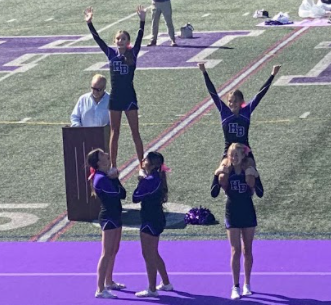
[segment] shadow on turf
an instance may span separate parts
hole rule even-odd
[[[124,225],[127,226],[132,227],[139,228],[141,223],[140,220],[140,211],[138,210],[130,209],[126,209],[124,206],[123,210],[122,219]],[[168,229],[183,229],[187,226],[186,225],[184,221],[185,213],[167,212],[165,212],[165,214],[168,224],[166,227]]]
[[[175,305],[215,305],[219,304],[232,305],[234,304],[232,300],[220,297],[204,295],[197,295],[185,292],[175,290],[170,293],[175,293],[179,296],[167,295],[167,292],[161,292],[158,298],[135,298],[134,301],[137,302],[141,302],[154,304]],[[124,300],[131,301],[134,299],[130,298],[125,298],[121,297],[120,300]],[[255,304],[249,301],[238,301],[240,303]],[[121,291],[131,294],[136,293],[132,291],[123,290]]]
[[[239,304],[250,304],[252,305],[268,304],[297,305],[324,305],[331,304],[331,301],[320,301],[311,299],[307,299],[291,298],[284,296],[275,294],[259,293],[258,292],[248,297],[243,297],[239,300],[234,301],[230,299],[220,297],[204,295],[198,295],[190,293],[175,290],[171,293],[175,293],[179,296],[167,295],[167,292],[162,292],[158,298],[135,298],[134,300],[137,302],[141,302],[155,304],[174,305],[178,304],[179,305],[217,305],[215,304],[233,305],[234,303]],[[134,291],[122,290],[122,292],[132,294],[136,293]],[[132,298],[125,298],[121,297],[120,300],[132,301]]]
[[[254,294],[248,297],[245,297],[240,300],[250,299],[249,303],[252,304],[272,304],[293,305],[327,305],[327,304],[331,305],[331,300],[329,301],[321,301],[312,299],[308,299],[292,298],[285,296],[277,294],[265,293],[259,292],[255,292]]]

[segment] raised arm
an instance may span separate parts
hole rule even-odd
[[[207,88],[214,102],[220,113],[222,112],[222,111],[225,107],[228,108],[225,103],[221,100],[213,84],[210,79],[205,67],[204,63],[198,63],[198,66],[200,70],[203,74]]]
[[[108,46],[100,37],[93,25],[92,23],[93,13],[93,9],[94,8],[90,7],[86,9],[85,9],[84,13],[85,17],[85,22],[86,20],[89,29],[94,39],[97,43],[103,52],[104,52],[108,59],[109,59],[113,56],[111,56],[111,51],[115,52],[114,51],[114,50],[109,47]]]
[[[277,65],[273,66],[271,74],[266,82],[260,89],[260,90],[257,95],[255,95],[253,99],[246,105],[250,107],[250,111],[253,112],[256,107],[262,99],[269,89],[274,78],[278,73],[281,67],[280,65]]]
[[[137,11],[137,15],[139,16],[140,22],[140,27],[138,31],[138,34],[136,39],[135,44],[133,48],[135,56],[137,56],[140,50],[143,36],[144,32],[145,21],[146,13],[146,8],[145,10],[143,6],[138,6]]]

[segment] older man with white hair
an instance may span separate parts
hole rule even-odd
[[[110,121],[108,108],[109,100],[109,93],[105,91],[107,79],[101,74],[97,74],[93,76],[91,83],[91,92],[85,94],[80,97],[71,115],[71,126],[74,127],[80,127],[78,126],[87,127],[104,126],[110,124]]]

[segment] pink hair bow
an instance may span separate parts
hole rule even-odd
[[[246,156],[251,152],[251,149],[249,147],[245,145],[244,148],[244,152]]]
[[[161,171],[164,172],[171,172],[171,169],[164,164],[162,164],[161,167]]]
[[[90,167],[90,174],[88,178],[88,182],[89,181],[94,178],[96,172],[94,168]]]

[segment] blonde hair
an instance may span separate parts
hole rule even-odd
[[[241,143],[232,143],[229,147],[228,149],[227,156],[230,157],[230,155],[233,150],[237,150],[241,152],[243,156],[244,155],[246,158],[246,148],[247,146]]]

